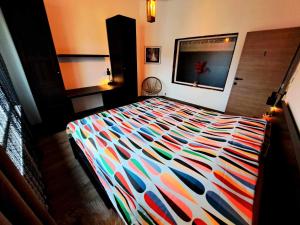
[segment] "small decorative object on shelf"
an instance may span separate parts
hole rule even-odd
[[[109,69],[110,68],[107,68],[106,73],[107,74],[109,78],[108,85],[114,84],[113,83],[113,79],[112,81],[111,73]]]

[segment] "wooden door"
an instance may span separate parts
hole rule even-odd
[[[273,91],[277,91],[279,88],[286,74],[300,42],[300,27],[295,28],[291,28],[271,30],[248,32],[246,38],[239,64],[236,74],[234,86],[233,86],[226,110],[226,113],[249,116],[260,117],[267,111],[268,107],[266,104],[267,99]]]

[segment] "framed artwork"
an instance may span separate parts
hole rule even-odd
[[[145,47],[145,63],[154,63],[159,64],[160,62],[160,57],[161,47],[159,46],[147,46],[149,47]]]
[[[238,36],[237,32],[230,34],[214,35],[177,39],[175,41],[175,45],[173,66],[172,83],[217,90],[219,91],[223,91],[226,83],[230,67]]]

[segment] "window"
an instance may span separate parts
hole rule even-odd
[[[3,60],[2,56],[0,54],[0,144],[5,150],[7,154],[21,174],[29,184],[43,203],[45,203],[44,186],[42,182],[41,175],[37,165],[37,158],[32,150],[32,146],[30,144],[31,135],[27,124],[23,114],[22,107],[19,103],[14,89],[10,79],[9,74]]]

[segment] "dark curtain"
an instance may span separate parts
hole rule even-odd
[[[0,54],[0,145],[5,149],[6,153],[21,174],[29,184],[43,204],[46,204],[46,198],[44,193],[44,189],[38,165],[38,157],[34,153],[31,141],[31,135],[27,121],[14,89],[2,56]]]

